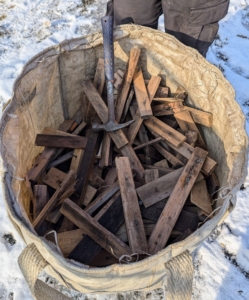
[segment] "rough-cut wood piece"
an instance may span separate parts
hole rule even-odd
[[[165,168],[157,167],[152,165],[148,165],[144,164],[143,167],[144,165],[145,169],[157,169],[159,173],[159,177],[160,177],[173,172],[174,170],[169,168]]]
[[[211,202],[211,198],[207,190],[207,187],[205,179],[195,183],[191,191],[190,198],[191,202],[206,212],[207,214],[211,214],[212,212]]]
[[[108,109],[106,105],[96,89],[95,88],[89,79],[86,79],[82,81],[82,86],[84,91],[95,110],[101,120],[104,124],[108,122]],[[116,131],[110,132],[109,133],[114,142],[118,149],[129,143],[121,129]],[[116,119],[117,121],[117,116]]]
[[[155,95],[158,89],[159,85],[161,81],[161,77],[159,76],[151,76],[151,77],[147,86],[148,95],[150,102],[150,104]]]
[[[43,177],[43,182],[48,185],[56,189],[60,188],[61,185],[63,181],[67,175],[67,174],[63,172],[58,169],[54,168],[51,168],[44,178]]]
[[[184,133],[188,130],[197,131],[198,133],[198,142],[202,148],[206,149],[205,141],[203,139],[200,132],[192,118],[190,112],[186,110],[182,110],[174,114],[174,116],[176,119],[180,127],[183,131]]]
[[[115,73],[114,74],[114,87],[118,90],[119,90],[122,84],[122,78],[117,72]]]
[[[99,208],[104,204],[119,191],[120,187],[118,182],[116,182],[112,185],[102,193],[90,204],[85,208],[85,211],[90,215],[91,215]]]
[[[185,142],[180,146],[178,147],[176,147],[172,144],[168,142],[167,143],[168,145],[177,152],[179,153],[183,156],[188,159],[190,158],[194,150],[194,148]],[[216,162],[212,159],[209,157],[207,157],[202,168],[202,172],[208,175],[208,174],[212,173],[217,165],[217,162]]]
[[[59,126],[58,130],[65,132],[68,132],[73,124],[74,122],[74,120],[67,119],[69,120],[64,120],[62,124]]]
[[[119,228],[115,234],[115,235],[119,238],[124,242],[128,242],[127,230],[126,229],[125,223],[123,223]],[[145,232],[146,236],[149,236],[152,232],[154,228],[155,224],[156,223],[147,223],[149,224],[144,223]]]
[[[112,167],[107,173],[105,178],[105,182],[107,186],[109,186],[113,184],[117,181],[117,172],[115,167]]]
[[[199,110],[191,107],[185,106],[185,109],[189,111],[195,123],[197,123],[208,127],[212,127],[213,123],[213,115],[211,113]]]
[[[81,133],[82,130],[86,127],[87,123],[84,122],[80,123],[80,124],[72,133],[72,134],[77,135],[80,133]]]
[[[214,171],[207,179],[207,186],[209,193],[213,199],[216,195],[216,191],[218,190],[220,186],[219,181]]]
[[[138,136],[141,143],[144,144],[150,142],[147,132],[147,131],[144,125],[142,123],[138,132]],[[152,158],[155,154],[155,149],[153,147],[149,146],[145,146],[145,148],[143,150],[146,156],[146,163],[148,164],[152,164]]]
[[[143,121],[141,115],[140,116],[140,111],[138,108],[136,112],[133,116],[134,121],[135,120],[130,126],[127,135],[127,137],[131,145],[132,145],[141,126]],[[160,80],[162,79],[158,76],[152,76],[152,77],[149,82],[149,84],[147,88],[149,100],[149,103],[151,103],[152,99],[153,98],[156,91],[156,87],[158,83],[159,85],[159,78]],[[132,110],[130,108],[131,112],[132,114]]]
[[[156,203],[153,205],[147,208],[143,207],[145,206],[143,205],[140,206],[142,217],[152,221],[157,222],[165,206],[165,201],[161,201],[161,202]]]
[[[169,167],[168,163],[166,159],[164,159],[155,163],[154,164],[155,167],[158,167],[169,168]]]
[[[144,228],[140,210],[134,184],[133,177],[130,165],[129,158],[127,157],[120,157],[115,159],[118,176],[124,212],[128,238],[130,247],[133,253],[138,253],[142,251],[146,253],[148,249],[147,246],[147,242]]]
[[[94,188],[98,189],[105,185],[105,181],[98,175],[93,172],[90,176],[89,181],[89,182]],[[86,205],[85,203],[84,205]]]
[[[178,86],[178,87],[175,93],[172,93],[172,96],[175,98],[182,99],[184,100],[186,98],[187,94],[187,92],[183,86]]]
[[[80,148],[84,149],[86,145],[87,140],[85,137],[77,136],[69,136],[55,135],[37,134],[35,141],[36,146],[42,146],[54,148],[58,147],[59,148],[72,148],[70,149]]]
[[[155,93],[155,97],[160,98],[164,98],[168,97],[169,89],[168,87],[162,87],[160,86],[157,90],[156,95]]]
[[[193,231],[195,231],[198,227],[199,222],[198,215],[195,214],[187,211],[182,210],[174,226],[174,229],[183,232],[189,228],[190,229]]]
[[[158,104],[160,105],[155,105],[152,107],[153,115],[156,116],[163,116],[172,115],[174,114],[171,107],[166,104]]]
[[[155,227],[149,239],[148,245],[149,249],[149,253],[154,254],[163,249],[178,218],[184,204],[192,188],[201,169],[206,157],[208,153],[202,149],[197,147],[195,149],[176,184],[172,193],[162,213],[159,218]]]
[[[159,178],[159,173],[158,169],[148,169],[150,170],[145,170],[145,183],[148,183],[153,181]]]
[[[32,202],[33,204],[35,200],[35,199],[31,184],[31,181],[30,183],[27,173],[25,176],[25,184],[27,188],[30,198]]]
[[[84,154],[80,164],[80,167],[78,168],[79,172],[78,171],[77,177],[79,181],[77,185],[76,194],[80,195],[80,197],[78,201],[78,205],[80,206],[84,205],[85,197],[87,189],[89,179],[92,172],[92,170],[95,159],[98,143],[99,135],[100,134],[92,131],[91,130],[90,136],[89,134],[88,140]]]
[[[123,123],[125,120],[127,114],[129,110],[130,105],[134,95],[134,90],[135,89],[131,88],[130,92],[125,105],[122,117],[120,122]]]
[[[99,58],[96,69],[93,84],[97,91],[98,91],[99,95],[102,95],[104,87],[105,81],[105,74],[104,63],[104,59],[100,58]],[[88,102],[87,113],[87,122],[92,124],[95,119],[96,115],[95,111],[90,102]]]
[[[142,178],[144,173],[144,169],[141,163],[136,155],[134,151],[130,145],[126,145],[120,149],[121,154],[124,156],[129,157],[130,163],[132,167],[136,172],[136,176],[139,180],[140,179]]]
[[[84,202],[86,206],[89,205],[90,201],[91,202],[95,195],[97,191],[98,190],[93,187],[89,185],[88,184],[87,188]]]
[[[98,223],[104,227],[112,233],[115,233],[116,231],[123,222],[124,221],[124,217],[121,197],[119,193],[113,197],[100,211],[94,218],[94,220],[100,222]],[[87,264],[100,252],[101,246],[93,240],[90,236],[85,235],[79,242],[77,246],[73,250],[70,254],[69,257],[82,263]]]
[[[33,204],[33,218],[36,219],[39,214],[44,206],[45,206],[49,199],[47,188],[47,186],[45,185],[34,185],[34,198],[35,200]]]
[[[131,251],[129,247],[109,231],[102,226],[95,220],[84,211],[78,207],[75,203],[68,199],[63,202],[61,209],[61,213],[63,214],[80,228],[84,230],[86,234],[90,236],[94,240],[102,247],[111,254],[113,253],[119,257],[123,255],[131,254]]]
[[[84,150],[82,149],[74,149],[74,150],[71,163],[70,168],[70,170],[74,170],[77,174],[78,172],[79,166],[81,161],[84,154]]]
[[[160,137],[158,138],[157,138],[142,144],[133,148],[134,150],[138,150],[143,148],[149,145],[151,145],[159,142],[163,139]]]
[[[176,170],[166,175],[165,175],[150,183],[148,183],[136,189],[136,191],[139,197],[143,203],[145,207],[148,207],[168,197],[169,197],[183,170],[183,166],[182,168]]]
[[[171,163],[174,168],[178,168],[184,165],[180,160],[165,149],[159,144],[154,144],[156,145],[153,145],[155,149]]]
[[[55,206],[61,197],[65,192],[72,184],[76,180],[76,176],[75,172],[71,170],[63,181],[60,188],[56,190],[52,197],[49,200],[40,213],[34,221],[33,224],[34,228],[37,230],[40,226],[47,216],[52,210]]]
[[[195,147],[196,142],[198,138],[198,132],[189,130],[185,132],[185,136],[187,137],[186,143],[187,143],[193,147]]]
[[[168,105],[172,103],[178,103],[176,102],[181,103],[184,101],[182,99],[172,98],[153,98],[154,103],[155,102],[158,102]]]
[[[106,132],[105,131],[102,143],[102,151],[101,158],[99,164],[100,168],[104,168],[108,166],[109,166],[109,159],[110,153],[111,139],[110,135]]]
[[[141,70],[137,71],[135,71],[133,78],[134,88],[137,102],[138,106],[139,114],[142,119],[146,119],[152,116],[152,112],[150,104],[150,100],[148,96],[148,95],[144,81],[143,75]]]
[[[123,111],[127,98],[134,74],[139,58],[141,50],[137,48],[133,48],[132,50],[131,48],[128,64],[127,69],[124,76],[123,85],[120,92],[118,96],[115,114],[116,114],[116,120],[119,124]]]
[[[55,160],[48,164],[47,169],[50,169],[59,165],[69,160],[73,157],[73,151],[71,151],[69,152]]]
[[[172,128],[155,117],[151,117],[150,119],[144,121],[144,124],[151,130],[155,131],[159,136],[175,145],[177,147],[179,147],[186,139],[186,137],[178,132]]]
[[[84,233],[84,231],[80,229],[76,229],[72,230],[63,232],[57,234],[58,244],[60,249],[65,257],[67,257],[73,250],[82,239],[82,237]]]

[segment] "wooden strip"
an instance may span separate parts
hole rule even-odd
[[[49,199],[47,188],[47,186],[45,185],[34,185],[34,196],[35,200],[33,204],[33,218],[36,219],[39,214],[44,206],[45,206]]]
[[[67,136],[55,135],[37,134],[36,136],[35,143],[37,146],[41,146],[57,148],[57,147],[62,148],[72,148],[70,149],[80,148],[84,149],[86,145],[87,140],[85,137],[77,136]]]
[[[89,205],[90,201],[91,202],[95,195],[97,191],[98,190],[93,187],[89,185],[88,184],[85,197],[85,201],[84,202],[86,206]]]
[[[172,128],[155,117],[151,117],[150,119],[144,121],[144,123],[148,128],[153,130],[154,131],[161,137],[166,140],[170,142],[177,147],[179,147],[186,139],[186,137],[178,132]]]
[[[138,132],[138,136],[141,143],[144,144],[150,142],[149,138],[147,134],[147,131],[144,125],[142,123]],[[146,164],[152,164],[152,157],[154,157],[155,153],[155,149],[153,147],[149,146],[145,146],[144,150],[143,148],[144,153],[146,156]]]
[[[105,182],[107,186],[109,186],[113,184],[117,181],[117,172],[115,167],[112,167],[107,173],[105,178]]]
[[[100,58],[99,59],[96,68],[95,75],[94,79],[93,84],[97,91],[98,91],[99,95],[102,95],[104,87],[105,81],[105,74],[104,63],[104,59]],[[90,102],[88,102],[87,111],[87,122],[90,123],[90,124],[94,122],[96,115],[95,111]]]
[[[76,135],[80,134],[82,130],[86,127],[87,123],[83,122],[72,132],[72,134]]]
[[[195,123],[197,123],[208,127],[212,127],[213,125],[213,115],[211,113],[203,111],[187,106],[185,106],[184,109],[188,110],[190,113]]]
[[[165,98],[155,98],[157,97],[153,98],[154,103],[155,102],[159,102],[167,105],[171,103],[177,103],[175,102],[182,103],[183,101],[182,99],[174,98],[167,98],[169,97]]]
[[[146,119],[153,115],[152,112],[148,95],[144,81],[143,75],[141,70],[137,71],[135,71],[133,78],[134,88],[136,96],[136,98],[138,106],[139,114],[142,119]]]
[[[152,107],[153,115],[156,116],[163,116],[172,115],[174,114],[171,107],[165,104],[161,104],[159,105],[155,105]]]
[[[159,161],[153,164],[155,165],[153,166],[158,167],[169,168],[169,167],[168,163],[166,159],[164,159]]]
[[[143,121],[139,111],[138,109],[133,117],[133,118],[135,121],[130,126],[127,135],[127,137],[131,145],[132,145],[141,126]],[[149,82],[148,88],[147,89],[149,97],[149,103],[151,103],[152,99],[153,98],[156,91],[156,86],[159,85],[159,80],[161,80],[162,79],[158,76],[152,76],[152,77]]]
[[[111,254],[115,253],[114,254],[119,257],[123,255],[131,254],[131,251],[129,247],[114,235],[102,226],[74,203],[71,200],[67,199],[63,202],[61,209],[61,213],[63,214],[80,228],[84,230],[86,234],[87,234],[107,251]]]
[[[41,134],[48,135],[53,135],[66,136],[70,137],[74,136],[72,137],[78,136],[76,135],[71,133],[60,131],[62,130],[58,130],[48,127],[44,127],[41,133]],[[76,121],[75,123],[74,121],[73,125],[75,124],[77,125]],[[70,132],[70,129],[69,130]]]
[[[183,131],[184,133],[188,130],[197,131],[198,133],[198,142],[201,148],[206,149],[205,141],[203,139],[200,132],[192,118],[190,112],[186,110],[182,110],[174,114],[174,116],[180,127]]]
[[[84,154],[84,150],[82,149],[74,149],[74,150],[71,163],[70,166],[70,170],[74,170],[77,174],[78,173],[80,164]]]
[[[150,170],[145,170],[145,183],[148,183],[153,181],[159,178],[159,173],[158,169],[148,169]]]
[[[167,143],[168,145],[177,152],[181,154],[183,156],[188,159],[190,158],[194,150],[194,148],[188,144],[184,142],[181,146],[177,147],[176,147],[172,144],[168,142]],[[212,159],[209,157],[207,157],[204,164],[202,168],[202,172],[208,175],[208,174],[212,173],[217,165],[217,162],[216,162]]]
[[[98,147],[99,133],[98,133],[91,131],[90,136],[89,134],[88,139],[84,154],[79,167],[78,169],[79,171],[77,175],[78,181],[79,179],[76,190],[76,194],[80,195],[80,197],[78,201],[78,205],[80,206],[84,205],[85,197],[87,189],[88,183],[92,170],[95,159],[97,148]]]
[[[163,139],[160,137],[158,138],[157,138],[142,144],[132,149],[137,150],[138,150],[143,148],[149,145],[151,145],[157,143]]]
[[[50,163],[49,164],[47,167],[47,169],[50,169],[59,165],[69,160],[73,157],[73,151],[71,151],[69,152],[55,160]]]
[[[94,218],[94,220],[99,222],[99,224],[106,228],[106,229],[114,234],[119,227],[124,221],[124,217],[121,197],[119,193],[113,197],[100,211]],[[69,257],[82,263],[87,264],[100,252],[101,246],[97,243],[89,236],[85,235],[79,242],[77,246],[73,249],[69,256]]]
[[[67,189],[76,179],[76,175],[74,171],[70,171],[67,175],[65,179],[63,181],[60,188],[56,190],[52,197],[49,200],[40,213],[34,221],[33,224],[34,228],[37,230],[40,226],[47,216],[52,210],[58,201]]]
[[[183,166],[182,168],[176,170],[166,175],[165,175],[150,183],[148,183],[136,189],[136,191],[140,199],[143,203],[145,207],[148,207],[170,196],[171,193],[173,189],[183,170]]]
[[[205,179],[195,183],[191,191],[190,198],[191,202],[206,212],[208,215],[212,213],[211,198],[209,194],[208,195],[207,187]]]
[[[46,169],[48,164],[59,155],[59,154],[61,150],[56,148],[45,148],[42,152],[38,159],[32,167],[28,172],[28,176],[29,180],[33,181],[37,181],[37,180]],[[59,130],[67,132],[70,128],[72,125],[74,121],[72,120],[64,120],[62,124],[59,126]]]
[[[159,86],[155,95],[156,98],[164,98],[168,97],[169,89],[168,87],[163,87]]]
[[[102,169],[108,166],[109,166],[109,159],[110,153],[111,139],[110,135],[106,132],[105,131],[102,143],[102,153],[101,158],[99,162],[99,165]]]
[[[118,178],[121,194],[127,232],[130,247],[133,253],[147,252],[148,248],[147,247],[147,242],[144,228],[140,210],[134,184],[133,177],[130,165],[129,158],[127,157],[117,157],[115,160],[117,170]]]
[[[183,171],[168,201],[149,239],[148,245],[150,254],[154,254],[161,250],[165,245],[176,222],[184,204],[190,192],[203,165],[208,153],[202,149],[197,147],[195,149]]]
[[[47,173],[43,179],[43,182],[48,185],[56,189],[60,188],[61,185],[65,178],[66,178],[67,174],[63,172],[58,169],[54,168],[51,168],[48,173]]]
[[[91,215],[99,208],[104,204],[119,191],[120,187],[118,182],[116,182],[112,185],[102,193],[89,205],[85,208],[85,211],[90,215]]]
[[[124,78],[122,87],[119,95],[118,96],[115,114],[116,114],[116,119],[117,123],[119,123],[122,115],[129,91],[136,68],[139,58],[141,50],[137,48],[133,48],[132,50],[131,48],[127,69]]]
[[[104,124],[108,122],[108,109],[106,105],[96,89],[91,82],[90,79],[86,79],[82,81],[82,86],[84,91],[95,110],[101,120]],[[109,133],[117,148],[120,148],[129,143],[121,129],[113,132],[109,132]]]
[[[161,201],[161,202],[156,203],[153,205],[147,208],[143,207],[145,206],[143,205],[140,206],[142,217],[152,221],[155,222],[157,222],[165,206],[165,201]]]
[[[175,170],[168,168],[157,167],[153,165],[148,165],[144,164],[144,166],[143,164],[144,168],[149,169],[157,169],[159,173],[159,177],[160,177],[173,172]]]
[[[183,164],[180,160],[165,149],[159,144],[156,144],[152,146],[163,156],[171,163],[174,168],[178,168],[182,166],[183,166]]]
[[[134,90],[135,89],[131,88],[130,92],[125,105],[122,117],[120,122],[122,123],[124,122],[126,117],[129,110],[130,105],[134,95]]]

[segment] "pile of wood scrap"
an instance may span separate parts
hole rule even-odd
[[[58,245],[65,257],[95,267],[105,266],[120,262],[120,258],[141,259],[158,252],[168,245],[183,240],[212,216],[212,201],[219,185],[214,172],[216,162],[208,154],[205,142],[201,134],[201,126],[212,127],[212,114],[186,106],[184,102],[188,92],[180,85],[176,91],[171,91],[169,87],[160,86],[161,76],[153,76],[148,80],[144,80],[142,71],[137,68],[140,53],[140,49],[131,49],[126,71],[119,70],[115,73],[116,101],[116,123],[135,120],[128,128],[111,132],[93,132],[91,123],[106,123],[108,119],[108,109],[106,104],[104,66],[103,59],[99,59],[93,81],[86,79],[82,81],[82,88],[85,95],[81,107],[71,120],[65,120],[58,129],[46,128],[36,137],[36,145],[45,147],[26,176],[26,182],[32,204],[30,218],[37,233],[54,242],[53,235],[47,233],[54,229],[57,233]]]

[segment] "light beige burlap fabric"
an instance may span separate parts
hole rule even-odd
[[[187,267],[191,262],[187,253],[191,253],[229,213],[236,202],[236,194],[246,175],[247,159],[247,138],[244,128],[245,119],[239,106],[236,102],[234,90],[217,67],[207,62],[196,50],[184,46],[173,37],[161,32],[135,25],[126,25],[115,29],[115,68],[125,69],[130,49],[136,46],[142,50],[139,64],[146,79],[153,75],[161,75],[163,84],[169,86],[173,92],[179,84],[189,92],[188,105],[211,112],[214,120],[212,128],[203,128],[204,137],[208,146],[209,156],[218,162],[217,173],[221,187],[225,188],[220,193],[216,214],[212,220],[206,223],[184,241],[171,245],[158,253],[139,262],[126,265],[114,265],[104,268],[90,268],[63,258],[55,246],[36,234],[27,218],[24,211],[29,211],[29,198],[23,178],[32,165],[36,156],[43,148],[34,146],[35,137],[46,125],[56,129],[65,118],[71,118],[81,106],[83,94],[80,82],[85,77],[93,78],[98,58],[103,56],[102,37],[100,33],[67,41],[47,49],[29,61],[16,81],[13,90],[13,98],[3,114],[1,122],[1,153],[4,170],[3,182],[7,207],[11,220],[27,245],[33,245],[40,256],[42,264],[34,270],[37,274],[44,270],[66,288],[70,288],[81,293],[105,294],[122,293],[128,291],[137,291],[144,292],[157,289],[166,284],[167,291],[179,296],[175,299],[187,299],[187,293],[179,286],[172,286],[176,284],[183,285],[184,279],[179,279],[185,268],[178,270],[179,258],[171,260],[182,253]],[[36,260],[28,247],[19,261],[27,279]],[[183,276],[191,286],[192,281],[190,267]],[[171,280],[171,276],[175,276],[179,280]],[[30,286],[34,293],[34,286]]]

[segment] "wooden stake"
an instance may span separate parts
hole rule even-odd
[[[120,157],[115,159],[116,166],[117,170],[119,183],[121,194],[124,212],[127,231],[127,233],[129,240],[129,244],[133,253],[147,252],[148,248],[147,249],[147,244],[145,232],[141,215],[138,203],[137,195],[136,195],[134,182],[129,160],[129,157]]]
[[[149,239],[148,245],[150,254],[154,254],[161,250],[165,245],[176,222],[184,204],[190,192],[203,165],[208,153],[202,149],[197,147],[195,149],[183,171],[161,215]]]

